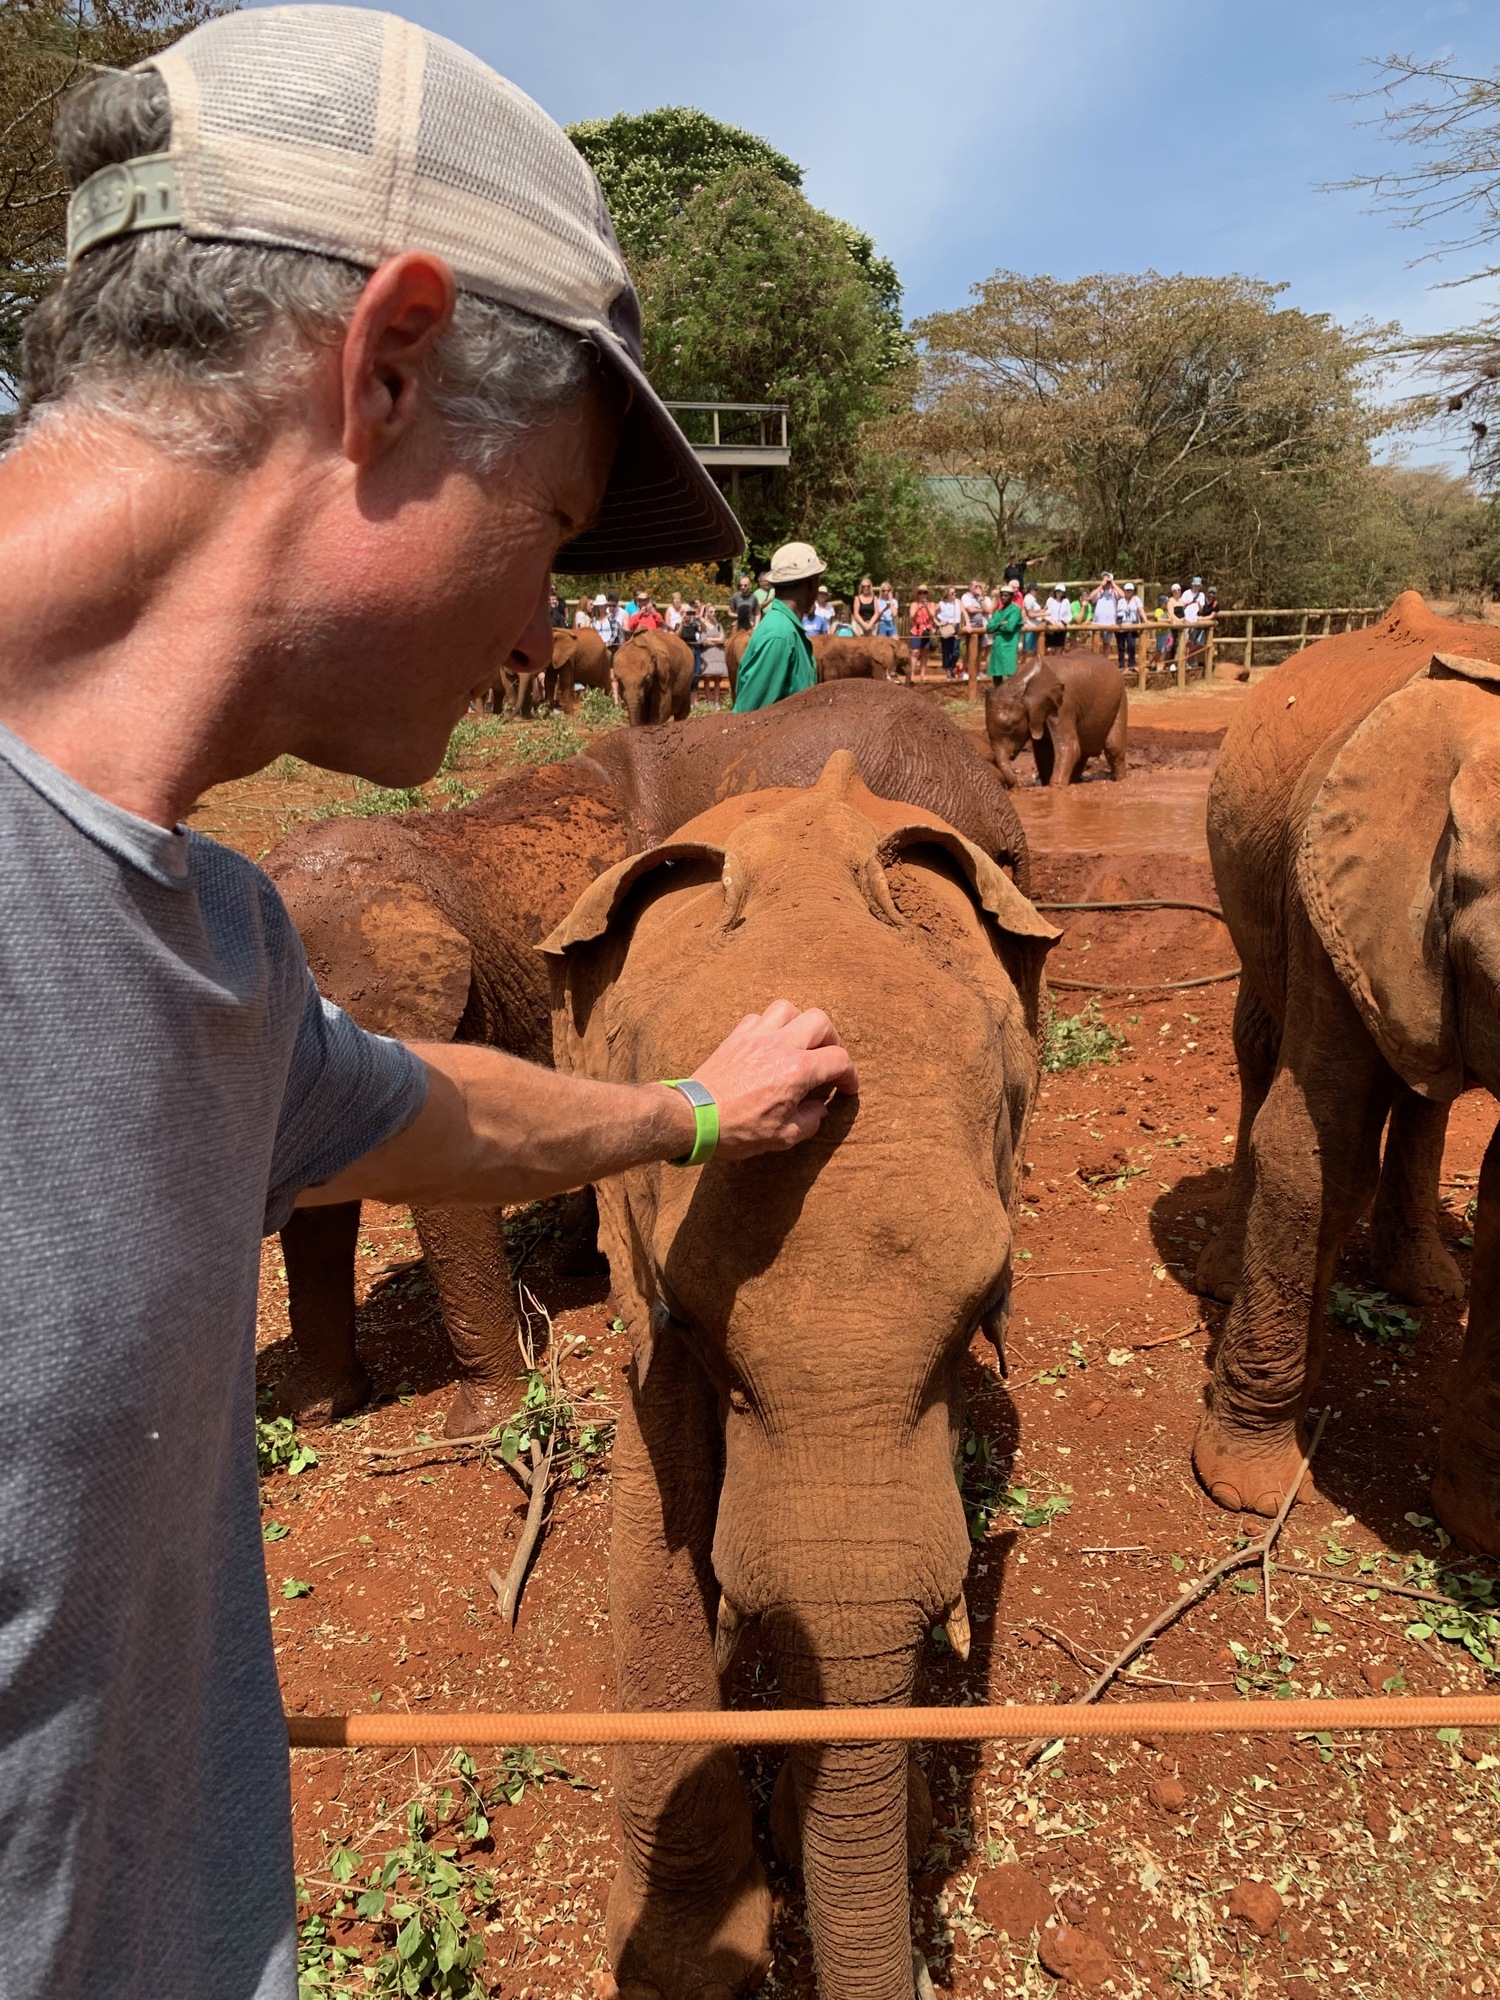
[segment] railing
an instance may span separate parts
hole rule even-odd
[[[698,458],[707,466],[749,469],[760,466],[777,467],[789,464],[788,421],[789,405],[772,404],[672,401],[665,406],[676,416],[708,415],[709,425],[687,422],[681,425]],[[706,437],[693,435],[706,430],[712,433]],[[753,437],[742,434],[753,430]],[[739,423],[735,419],[753,419]]]
[[[1221,608],[1217,618],[1221,627],[1225,619],[1244,620],[1243,634],[1217,632],[1217,648],[1236,647],[1240,648],[1239,666],[1246,671],[1254,669],[1257,645],[1262,651],[1262,664],[1274,664],[1335,633],[1363,629],[1384,614],[1379,607],[1341,607],[1251,608],[1231,611]],[[1296,621],[1296,629],[1289,631],[1266,630],[1269,621]],[[1266,659],[1266,653],[1274,648],[1274,658]]]

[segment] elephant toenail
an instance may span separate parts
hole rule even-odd
[[[1210,1487],[1210,1495],[1219,1506],[1230,1511],[1242,1511],[1242,1502],[1238,1489],[1224,1482],[1218,1482]]]

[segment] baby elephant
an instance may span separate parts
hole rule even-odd
[[[1030,741],[1040,784],[1063,785],[1079,781],[1090,758],[1102,754],[1107,760],[1112,781],[1125,777],[1128,707],[1125,683],[1118,669],[1105,659],[1083,655],[1036,663],[1016,676],[992,681],[987,693],[985,717],[990,756],[1007,786],[1021,782],[1012,761]]]
[[[615,656],[614,669],[630,726],[636,727],[687,719],[692,709],[693,650],[679,636],[666,631],[643,632],[628,639]]]

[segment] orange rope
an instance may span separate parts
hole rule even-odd
[[[1468,1726],[1500,1729],[1500,1696],[1374,1697],[1339,1700],[1156,1701],[1106,1707],[1032,1704],[939,1708],[638,1712],[550,1712],[311,1715],[286,1716],[290,1746],[295,1749],[377,1746],[668,1743],[778,1744],[816,1742],[936,1741],[1207,1734],[1226,1732],[1294,1733],[1345,1730],[1397,1730]]]

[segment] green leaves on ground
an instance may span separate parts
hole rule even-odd
[[[256,1442],[258,1469],[263,1476],[277,1470],[284,1470],[291,1476],[299,1475],[319,1462],[316,1450],[297,1439],[293,1418],[280,1416],[270,1419],[256,1417]]]
[[[584,739],[571,717],[558,713],[533,719],[521,724],[508,746],[510,763],[521,765],[538,765],[566,760],[584,749]]]
[[[1010,1514],[1024,1528],[1046,1527],[1071,1509],[1072,1498],[1062,1493],[1034,1499],[1030,1489],[1006,1484],[999,1477],[995,1456],[987,1439],[971,1431],[965,1435],[955,1472],[965,1508],[971,1541],[984,1541],[995,1518],[1002,1513]]]
[[[1335,1285],[1331,1288],[1325,1309],[1327,1315],[1337,1323],[1367,1334],[1380,1346],[1397,1345],[1405,1355],[1413,1354],[1421,1326],[1420,1315],[1413,1314],[1382,1291],[1358,1292],[1348,1287]]]
[[[1097,998],[1090,998],[1086,1006],[1074,1016],[1064,1016],[1054,1011],[1048,1018],[1043,1049],[1043,1068],[1052,1073],[1088,1066],[1095,1063],[1116,1063],[1119,1058],[1119,1050],[1127,1045],[1127,1036],[1104,1020]]]
[[[555,1396],[547,1374],[540,1369],[531,1370],[519,1410],[499,1429],[497,1441],[501,1456],[510,1464],[529,1457],[533,1443],[545,1454],[556,1439],[555,1457],[579,1483],[587,1476],[591,1461],[599,1460],[613,1447],[614,1421],[581,1413],[573,1402]]]

